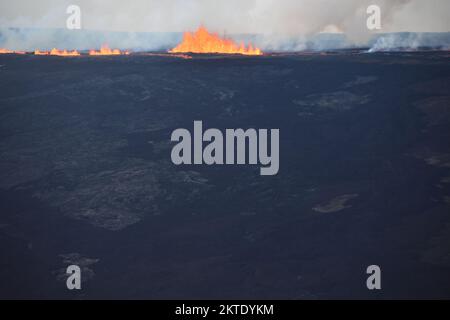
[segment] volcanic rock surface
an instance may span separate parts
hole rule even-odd
[[[53,274],[61,268],[61,258],[77,261],[96,274],[83,289],[84,298],[450,298],[450,206],[449,54],[445,52],[373,53],[341,52],[326,54],[290,54],[255,57],[191,55],[191,59],[161,55],[102,57],[54,57],[0,55],[0,252],[0,298],[75,298]],[[193,120],[202,120],[206,128],[280,128],[280,173],[274,177],[261,177],[258,166],[173,166],[170,157],[170,133],[177,128],[192,128]],[[365,289],[366,268],[373,263],[382,266],[384,290],[375,293]],[[95,257],[95,265],[86,262],[85,257]]]

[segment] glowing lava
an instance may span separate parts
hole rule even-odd
[[[99,51],[94,50],[90,50],[89,53],[89,55],[95,56],[110,55],[119,55],[123,54],[127,55],[130,53],[128,52],[122,52],[118,49],[110,49],[107,45],[103,45]]]
[[[254,55],[263,55],[262,51],[251,44],[249,44],[247,48],[243,42],[239,45],[230,39],[223,39],[214,33],[209,33],[205,27],[201,26],[195,33],[188,32],[184,32],[183,41],[177,46],[168,52],[171,53],[210,53],[231,54]]]
[[[10,54],[15,52],[12,51],[7,49],[1,48],[0,49],[0,54]]]
[[[63,56],[80,56],[80,54],[79,52],[75,50],[71,51],[63,50],[62,51],[54,48],[50,51],[50,55]]]
[[[43,55],[62,56],[80,56],[80,54],[78,51],[74,50],[73,51],[61,50],[54,48],[50,51],[44,51],[36,50],[34,51],[34,55]]]
[[[7,49],[1,48],[0,49],[0,54],[25,54],[25,52],[21,51],[15,51]]]
[[[35,50],[34,53],[34,55],[49,55],[49,53],[50,52],[46,51]]]

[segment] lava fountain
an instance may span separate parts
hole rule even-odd
[[[0,48],[0,54],[10,54],[14,53],[14,51],[2,48]]]
[[[23,51],[16,51],[3,48],[0,48],[0,54],[25,54],[25,52]]]
[[[36,55],[49,55],[50,53],[49,51],[45,51],[35,50],[33,54]]]
[[[80,54],[79,52],[75,50],[71,51],[65,50],[61,50],[54,48],[50,51],[44,51],[36,50],[34,51],[34,55],[42,55],[61,56],[80,56]]]
[[[50,51],[50,55],[63,56],[80,56],[80,54],[79,52],[75,50],[71,51],[63,50],[53,49]]]
[[[200,26],[197,31],[193,33],[189,32],[184,33],[182,42],[177,46],[169,51],[169,53],[200,53],[205,54],[209,53],[220,54],[231,54],[254,55],[263,55],[262,51],[251,44],[249,44],[247,48],[243,42],[239,45],[232,40],[219,37],[219,35],[215,33],[210,33],[204,26]]]
[[[122,52],[118,49],[110,49],[107,45],[103,45],[99,51],[94,50],[90,50],[89,53],[89,55],[93,56],[112,55],[120,55],[124,54],[128,56],[129,52]]]

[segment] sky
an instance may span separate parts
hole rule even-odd
[[[41,0],[37,1],[21,0],[8,1],[0,0],[0,27],[54,27],[65,28],[67,16],[66,9],[71,4],[79,5],[82,13],[82,27],[88,29],[118,31],[149,31],[176,32],[195,29],[201,22],[212,29],[234,33],[267,33],[306,34],[321,31],[331,25],[337,28],[328,28],[356,34],[365,27],[366,9],[370,4],[377,4],[382,8],[383,32],[413,31],[418,32],[450,32],[450,0],[444,0],[307,0],[145,0]]]
[[[68,15],[65,11],[69,5],[78,5],[81,10],[81,26],[83,30],[119,31],[128,32],[178,32],[195,30],[201,23],[210,30],[222,34],[259,34],[264,35],[268,45],[282,36],[309,36],[323,32],[343,32],[350,41],[357,45],[367,42],[374,32],[367,29],[366,22],[368,15],[366,11],[368,6],[374,4],[380,6],[382,22],[380,33],[403,32],[450,32],[450,0],[273,0],[133,0],[129,1],[117,0],[16,0],[12,1],[0,0],[0,29],[13,27],[50,28],[65,28]],[[28,42],[27,48],[33,45],[45,45],[44,40],[50,38],[37,35],[21,37],[26,40],[14,39],[9,35],[8,43],[18,47],[20,41]]]

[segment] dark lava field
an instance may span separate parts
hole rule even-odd
[[[138,55],[111,57],[60,57],[24,55],[0,55],[0,298],[19,298],[230,299],[415,298],[450,298],[450,52],[369,53],[345,51],[324,53],[266,55],[262,57]],[[177,127],[192,130],[194,120],[201,120],[208,128],[280,128],[280,172],[273,176],[260,176],[258,166],[174,165],[171,160],[171,134]],[[65,267],[75,263],[82,268],[82,291],[68,291],[65,284]],[[366,266],[378,264],[382,271],[382,291],[369,291],[366,287]]]

